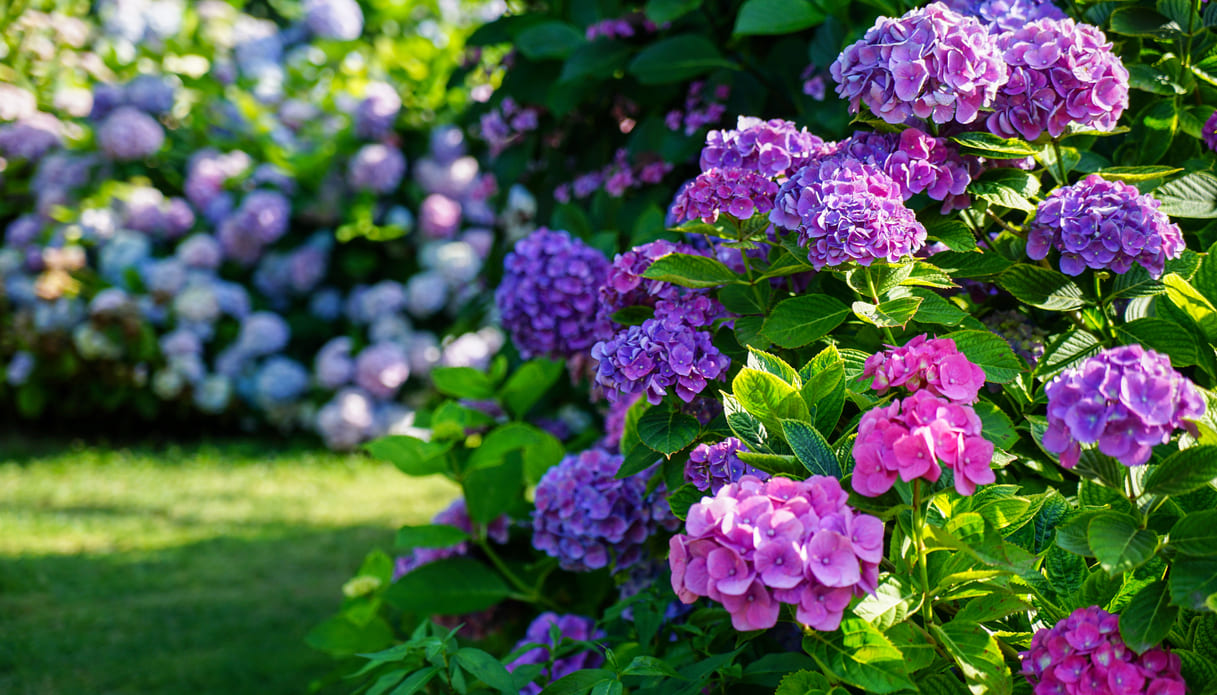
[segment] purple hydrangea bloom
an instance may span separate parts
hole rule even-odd
[[[821,150],[825,143],[822,139],[804,129],[800,130],[791,122],[779,119],[765,120],[753,117],[740,116],[735,130],[714,130],[709,132],[700,156],[700,166],[703,172],[712,169],[743,169],[768,178],[787,176],[809,163]]]
[[[126,103],[139,109],[149,114],[156,115],[167,113],[172,109],[176,93],[176,87],[163,76],[148,74],[144,74],[134,78],[123,87],[123,93]]]
[[[1149,459],[1154,445],[1168,442],[1175,430],[1194,427],[1189,423],[1204,415],[1206,403],[1191,381],[1173,369],[1168,357],[1135,344],[1105,350],[1085,361],[1080,367],[1064,371],[1046,386],[1048,427],[1043,437],[1043,448],[1060,455],[1060,463],[1067,468],[1075,467],[1079,459],[1082,445],[1097,445],[1099,451],[1118,460],[1126,466],[1140,466]]]
[[[326,389],[336,389],[349,383],[355,373],[355,364],[352,358],[353,342],[349,337],[341,336],[332,339],[322,346],[315,357],[314,366],[315,377],[317,382]]]
[[[354,119],[355,132],[360,137],[368,139],[378,139],[384,137],[391,131],[402,104],[401,100],[393,86],[384,82],[376,81],[368,84],[365,95],[356,108]]]
[[[558,559],[562,568],[571,571],[594,571],[611,565],[616,569],[625,569],[641,560],[646,540],[661,528],[673,530],[678,522],[672,515],[661,489],[647,495],[648,471],[621,479],[615,478],[624,458],[598,449],[591,449],[565,458],[546,472],[536,487],[533,520],[533,544],[535,548]]]
[[[693,255],[706,255],[702,251],[688,244],[660,239],[631,249],[615,257],[598,292],[599,304],[604,315],[608,316],[621,309],[633,306],[644,306],[655,307],[661,300],[676,301],[693,291],[670,283],[642,278],[643,274],[657,258],[674,253]]]
[[[36,364],[36,360],[31,353],[24,351],[15,352],[5,370],[5,380],[12,386],[20,386],[26,383],[31,375]]]
[[[54,115],[38,112],[14,122],[0,127],[0,154],[17,159],[36,160],[61,144],[62,124]]]
[[[570,357],[586,352],[595,342],[610,332],[610,327],[597,311],[597,290],[604,283],[608,270],[608,262],[602,254],[565,232],[541,228],[517,243],[504,260],[504,276],[495,296],[502,323],[525,359],[537,356]]]
[[[680,600],[688,605],[703,595],[722,604],[731,615],[732,625],[738,631],[765,629],[775,626],[782,603],[796,606],[796,620],[814,630],[829,631],[836,630],[852,597],[875,592],[878,581],[878,564],[884,553],[884,528],[881,520],[848,507],[848,496],[835,478],[815,475],[803,482],[777,476],[766,482],[746,474],[739,481],[722,486],[713,497],[704,497],[690,508],[685,523],[685,532],[670,539],[671,586]]]
[[[466,540],[454,545],[437,548],[417,548],[396,559],[393,577],[394,581],[421,566],[446,558],[467,555],[470,547]],[[471,535],[474,531],[464,497],[455,500],[447,507],[436,514],[431,520],[432,524],[453,526]],[[508,516],[502,515],[489,523],[486,527],[487,539],[500,545],[508,542],[511,522]]]
[[[709,169],[698,175],[676,198],[673,213],[678,221],[700,219],[707,223],[714,223],[721,213],[727,213],[739,220],[747,220],[755,214],[767,214],[773,207],[773,201],[778,192],[778,185],[766,177],[744,169]]]
[[[1034,367],[1045,352],[1045,341],[1049,335],[1046,331],[1033,323],[1030,318],[1016,310],[995,311],[984,317],[983,322],[989,329],[1006,340],[1017,354]]]
[[[636,394],[632,397],[621,398],[610,402],[604,421],[605,435],[599,445],[610,452],[620,452],[620,442],[625,426],[626,417],[630,408],[641,398],[641,394]]]
[[[359,4],[354,0],[307,0],[305,4],[306,22],[309,28],[316,36],[327,39],[350,40],[358,38],[363,30],[364,18]]]
[[[986,25],[991,33],[998,34],[1004,32],[1016,31],[1039,19],[1064,19],[1067,15],[1049,0],[943,0],[953,11],[976,18]]]
[[[1033,141],[1046,131],[1054,138],[1061,136],[1071,124],[1108,132],[1115,127],[1120,116],[1129,104],[1129,74],[1100,29],[1086,24],[1078,24],[1069,18],[1040,20],[999,36],[996,40],[1010,71],[1009,81],[1000,88],[986,123],[990,132],[1007,137],[1019,136]]]
[[[1033,635],[1029,649],[1019,654],[1022,662],[1021,672],[1037,693],[1101,693],[1113,695],[1184,695],[1187,688],[1181,672],[1180,656],[1155,647],[1138,654],[1126,646],[1119,632],[1119,616],[1107,612],[1096,606],[1078,609],[1052,627],[1038,630]]]
[[[374,397],[380,399],[389,399],[394,396],[410,375],[409,361],[406,353],[399,345],[392,343],[379,343],[364,348],[359,354],[356,360],[354,377],[356,384]]]
[[[310,381],[308,371],[296,361],[277,355],[271,357],[262,365],[254,379],[254,400],[260,407],[267,409],[291,403],[297,400],[307,389]]]
[[[1166,259],[1180,258],[1186,246],[1180,228],[1158,209],[1161,202],[1149,194],[1141,194],[1136,187],[1119,181],[1108,181],[1095,173],[1080,182],[1056,189],[1038,207],[1029,231],[1026,249],[1028,257],[1037,260],[1045,258],[1052,247],[1060,253],[1060,270],[1069,275],[1078,275],[1086,268],[1109,269],[1118,274],[1128,273],[1134,263],[1142,266],[1155,278],[1162,275]]]
[[[664,318],[647,319],[640,325],[630,326],[607,340],[600,341],[592,347],[591,358],[597,362],[595,379],[611,401],[644,392],[649,403],[658,404],[671,389],[686,403],[690,402],[713,380],[723,376],[731,361],[713,345],[710,332],[700,331],[675,313]]]
[[[349,388],[339,392],[327,403],[318,410],[315,422],[316,429],[328,448],[336,450],[352,450],[364,441],[374,436],[376,424],[372,399],[360,389]]]
[[[348,170],[348,183],[356,190],[384,194],[394,191],[401,182],[407,167],[406,160],[399,149],[382,144],[368,144],[360,148],[350,162]]]
[[[892,124],[900,124],[912,117],[932,120],[936,123],[972,123],[981,110],[992,105],[999,87],[1007,81],[1008,72],[994,39],[977,19],[957,14],[939,1],[913,10],[897,19],[882,16],[860,41],[846,48],[830,68],[830,74],[837,83],[837,94],[850,102],[850,111],[856,113],[864,102],[875,115]]]
[[[1204,124],[1202,134],[1204,142],[1208,146],[1210,150],[1217,152],[1217,110],[1207,120]]]
[[[243,353],[255,356],[269,355],[282,351],[288,344],[290,337],[290,329],[285,319],[277,314],[266,311],[258,311],[245,317],[239,328],[236,344]]]
[[[461,221],[462,207],[459,202],[442,194],[434,193],[425,198],[419,209],[419,229],[427,239],[449,239],[458,231]]]
[[[602,637],[603,633],[595,629],[594,620],[576,615],[561,615],[551,612],[545,612],[538,616],[528,627],[524,638],[516,645],[515,650],[531,644],[540,645],[525,652],[505,666],[509,673],[522,666],[536,664],[547,665],[551,658],[551,651],[559,648],[561,644],[554,644],[550,637],[551,628],[556,626],[564,639],[579,641],[588,641]],[[551,682],[580,670],[595,668],[603,663],[603,657],[596,651],[580,651],[553,660],[552,668],[542,672]],[[542,689],[539,685],[528,683],[520,689],[520,695],[539,695]]]
[[[715,494],[725,485],[739,481],[742,476],[750,475],[763,481],[768,479],[768,474],[741,461],[736,454],[740,451],[747,451],[746,446],[735,437],[730,437],[725,440],[714,444],[700,444],[691,451],[684,472],[684,478],[700,490]]]
[[[911,209],[904,205],[900,185],[877,167],[849,158],[842,160],[830,158],[802,169],[782,185],[770,218],[775,225],[798,232],[800,245],[808,247],[808,259],[817,270],[853,261],[865,267],[877,259],[894,263],[920,249],[925,243],[926,231]]]
[[[212,149],[205,149],[197,152],[190,159],[184,190],[187,199],[201,211],[207,210],[224,192],[225,187],[229,180],[241,175],[251,166],[251,158],[240,150],[227,153],[221,153]]]
[[[164,130],[154,118],[133,107],[123,106],[114,110],[97,129],[97,139],[100,149],[110,158],[121,161],[131,161],[145,158],[160,150],[165,140]]]
[[[219,267],[222,257],[222,250],[219,243],[211,235],[204,233],[197,233],[184,240],[175,251],[175,257],[188,267],[196,269],[208,269],[213,270]]]

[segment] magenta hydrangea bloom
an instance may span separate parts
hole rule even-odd
[[[470,547],[466,540],[453,545],[437,548],[416,548],[395,560],[393,581],[424,565],[446,558],[467,555]],[[473,528],[464,497],[457,499],[434,516],[431,523],[456,527],[468,534],[473,534]],[[511,522],[505,514],[488,523],[486,530],[488,540],[498,544],[504,544],[508,541]]]
[[[740,116],[735,130],[714,130],[709,132],[700,156],[700,166],[703,172],[713,169],[741,169],[769,178],[788,176],[810,162],[824,148],[824,141],[804,128],[800,130],[792,122],[779,119],[764,120],[753,117]]]
[[[665,282],[642,278],[643,274],[657,258],[670,254],[705,255],[703,251],[687,244],[660,239],[634,248],[615,257],[598,292],[598,297],[601,310],[606,317],[623,308],[634,306],[654,307],[662,300],[675,301],[695,291]]]
[[[972,176],[968,163],[959,155],[957,149],[946,138],[934,137],[915,127],[910,127],[898,134],[885,134],[863,131],[856,132],[849,138],[825,145],[825,156],[841,162],[853,159],[880,168],[898,184],[904,201],[922,192],[933,200],[944,201],[943,212],[966,208],[971,202],[966,190]]]
[[[1167,442],[1176,430],[1190,427],[1189,422],[1200,418],[1205,410],[1205,401],[1191,381],[1173,369],[1168,357],[1135,344],[1105,350],[1085,361],[1080,367],[1062,372],[1044,389],[1048,399],[1048,428],[1043,437],[1043,448],[1059,455],[1062,466],[1070,469],[1078,463],[1082,445],[1097,445],[1099,451],[1118,460],[1126,466],[1139,466],[1149,460],[1153,445]]]
[[[775,626],[782,603],[796,606],[796,620],[816,630],[835,631],[852,597],[874,592],[878,579],[878,564],[883,556],[884,525],[878,518],[857,512],[847,505],[848,496],[835,478],[817,475],[803,481],[775,477],[766,482],[747,474],[738,481],[722,486],[713,497],[705,497],[689,509],[683,534],[674,535],[669,544],[672,588],[686,605],[703,596],[721,603],[731,615],[733,628],[740,631],[766,629]]]
[[[647,494],[649,470],[623,479],[615,478],[624,458],[596,448],[566,457],[546,472],[536,487],[533,520],[533,544],[536,549],[558,559],[561,567],[569,571],[592,571],[611,566],[616,570],[627,568],[642,559],[644,546],[649,537],[661,529],[676,530],[678,523],[665,500],[663,487]]]
[[[890,489],[898,477],[907,483],[920,478],[932,483],[940,478],[942,464],[953,471],[955,488],[961,495],[971,495],[977,486],[995,482],[995,475],[991,467],[995,446],[982,436],[982,423],[970,404],[954,403],[925,390],[919,390],[908,397],[867,411],[862,417],[852,452],[856,462],[852,477],[852,486],[857,493],[870,497],[878,496]]]
[[[777,226],[798,232],[800,245],[808,248],[808,259],[817,270],[850,262],[866,266],[877,260],[896,262],[920,249],[926,241],[926,231],[911,209],[905,206],[900,186],[887,174],[875,166],[850,158],[829,158],[801,169],[781,186],[770,220]]]
[[[1202,135],[1205,143],[1209,149],[1217,152],[1217,110],[1207,120],[1203,127]]]
[[[864,102],[876,116],[889,123],[900,124],[912,117],[932,120],[936,123],[971,123],[983,109],[992,105],[999,87],[1008,79],[1008,72],[994,38],[978,20],[954,12],[939,1],[912,11],[897,19],[881,17],[860,41],[846,48],[830,67],[830,74],[837,83],[837,94],[850,102],[850,112],[857,112]]]
[[[1023,675],[1033,687],[1036,695],[1081,695],[1093,693],[1116,695],[1185,695],[1187,685],[1181,675],[1181,657],[1159,648],[1151,648],[1139,655],[1125,645],[1119,631],[1119,616],[1107,612],[1097,606],[1078,609],[1052,627],[1038,630],[1033,634],[1029,650],[1020,653]]]
[[[607,260],[601,253],[565,232],[541,228],[519,241],[504,261],[504,276],[495,296],[502,323],[525,359],[537,356],[570,357],[583,353],[611,332],[611,326],[598,312],[597,292],[605,282],[609,265]]]
[[[923,389],[953,402],[971,404],[977,402],[979,390],[985,383],[985,372],[960,352],[951,338],[929,338],[924,334],[914,338],[901,347],[895,347],[876,353],[865,361],[863,378],[873,378],[872,388],[881,394],[894,387],[904,387],[911,393]]]
[[[525,637],[515,646],[514,651],[528,645],[540,645],[525,652],[505,666],[508,672],[513,672],[521,666],[533,664],[547,664],[551,658],[551,650],[556,650],[561,645],[551,642],[550,632],[552,627],[556,626],[564,639],[587,642],[602,637],[604,633],[595,629],[595,622],[589,618],[571,614],[559,615],[553,612],[545,612],[538,616],[527,628]],[[542,672],[551,682],[577,671],[595,668],[603,663],[603,658],[598,652],[584,650],[554,659],[552,668]],[[538,695],[543,688],[530,682],[519,690],[521,695]]]
[[[1010,71],[1009,79],[999,90],[986,124],[990,132],[1007,137],[1019,136],[1033,141],[1045,131],[1054,138],[1061,136],[1071,124],[1106,131],[1112,130],[1129,103],[1128,89],[1129,73],[1112,50],[1112,45],[1098,28],[1066,18],[1039,20],[998,36],[997,41]]]
[[[595,378],[611,401],[642,392],[650,403],[657,405],[670,390],[688,404],[713,380],[723,376],[731,361],[713,345],[710,333],[699,330],[676,311],[701,305],[709,307],[712,301],[702,295],[693,299],[670,305],[671,312],[664,316],[648,319],[639,325],[630,326],[607,340],[600,341],[592,347],[591,358],[597,362]],[[709,315],[705,311],[690,311],[693,320],[703,319]]]
[[[684,478],[700,490],[715,494],[725,485],[736,482],[745,475],[750,475],[761,480],[768,480],[768,474],[741,461],[737,455],[738,451],[747,451],[746,447],[738,438],[730,437],[723,441],[713,444],[700,444],[691,451],[684,472]]]
[[[1079,275],[1085,268],[1108,269],[1118,274],[1127,273],[1134,263],[1142,266],[1155,278],[1162,275],[1166,260],[1180,257],[1186,247],[1180,228],[1159,210],[1161,202],[1149,194],[1141,194],[1136,187],[1119,181],[1109,181],[1096,174],[1091,174],[1080,182],[1056,189],[1038,207],[1029,231],[1026,248],[1028,257],[1037,260],[1045,258],[1052,247],[1060,253],[1060,270],[1067,275]]]
[[[672,211],[678,221],[700,219],[707,223],[714,223],[722,213],[727,213],[739,220],[747,220],[755,214],[767,214],[773,207],[773,201],[778,192],[778,185],[769,179],[746,169],[733,168],[729,169],[710,169],[698,175],[677,197]]]
[[[949,8],[961,14],[974,17],[987,26],[990,32],[994,34],[1018,30],[1030,23],[1040,19],[1064,19],[1067,15],[1049,0],[943,0]]]

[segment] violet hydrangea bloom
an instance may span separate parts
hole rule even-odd
[[[796,620],[813,629],[829,632],[837,628],[852,597],[875,592],[878,580],[878,564],[883,556],[883,522],[872,516],[856,512],[847,503],[848,496],[835,478],[820,475],[801,481],[778,477],[765,482],[747,474],[738,481],[725,485],[712,497],[705,497],[689,509],[684,534],[675,535],[669,542],[672,588],[683,603],[691,603],[703,595],[722,604],[731,615],[733,628],[740,631],[766,629],[776,625],[781,602],[796,606]]]
[[[921,478],[935,483],[941,475],[940,463],[953,471],[955,489],[962,495],[971,495],[978,485],[993,483],[996,478],[991,466],[995,446],[982,436],[982,423],[971,405],[953,403],[926,390],[919,390],[907,398],[868,410],[862,417],[852,453],[856,462],[852,478],[853,489],[861,495],[872,497],[884,494],[895,482],[897,477],[906,482]]]
[[[1067,15],[1049,0],[943,0],[948,7],[958,13],[974,17],[986,25],[991,33],[998,34],[1004,32],[1016,31],[1039,19],[1064,19]]]
[[[354,40],[362,34],[364,18],[359,4],[354,0],[307,0],[305,4],[306,22],[310,30],[318,37],[339,40]]]
[[[576,454],[569,455],[545,473],[536,487],[533,520],[533,544],[536,549],[558,559],[561,567],[569,571],[592,571],[610,566],[617,570],[627,568],[642,559],[644,546],[649,537],[662,528],[674,530],[678,522],[670,513],[662,488],[647,495],[648,471],[621,479],[615,478],[624,458],[595,448]]]
[[[708,133],[700,157],[700,166],[703,172],[713,169],[742,169],[769,178],[788,176],[810,162],[812,157],[819,153],[825,144],[822,139],[804,129],[800,130],[792,122],[779,119],[764,120],[753,117],[740,116],[735,130],[713,130]]]
[[[597,312],[597,290],[604,283],[609,263],[601,253],[565,232],[541,228],[517,243],[504,260],[504,276],[495,296],[502,323],[525,359],[537,356],[570,357],[583,353],[611,330],[608,324]]]
[[[516,645],[515,650],[530,644],[539,645],[525,652],[505,666],[508,672],[513,672],[521,666],[535,664],[546,665],[553,658],[552,668],[542,672],[551,682],[580,670],[595,668],[603,663],[603,657],[597,652],[584,650],[554,658],[550,651],[559,649],[560,644],[553,644],[550,636],[551,628],[556,626],[563,640],[588,641],[602,637],[603,633],[595,629],[594,620],[573,614],[559,615],[553,612],[546,612],[539,615],[527,628],[525,637]],[[529,683],[520,688],[520,695],[539,695],[542,689],[539,685]]]
[[[736,482],[744,475],[751,475],[763,481],[769,478],[768,474],[741,461],[736,452],[748,450],[738,438],[730,437],[723,441],[712,444],[700,444],[691,451],[684,472],[684,478],[700,490],[714,494],[725,485]]]
[[[109,158],[121,161],[131,161],[145,158],[160,150],[165,140],[164,132],[160,124],[152,117],[136,108],[128,106],[121,106],[113,111],[97,129],[97,141],[100,148]]]
[[[377,399],[388,399],[394,396],[410,375],[409,360],[404,348],[394,343],[378,343],[364,348],[356,358],[354,378],[356,384]]]
[[[348,183],[356,190],[384,194],[390,193],[398,187],[406,170],[406,160],[399,149],[382,144],[368,144],[360,148],[350,162],[348,169]]]
[[[1040,629],[1033,635],[1029,649],[1019,655],[1022,662],[1021,673],[1033,687],[1036,694],[1060,693],[1071,695],[1086,693],[1109,693],[1113,695],[1185,695],[1186,684],[1181,673],[1181,657],[1156,647],[1149,649],[1139,655],[1125,644],[1119,632],[1119,616],[1107,612],[1097,606],[1078,609],[1052,627]]]
[[[1217,152],[1217,111],[1206,120],[1202,132],[1203,140],[1210,150]]]
[[[892,124],[900,124],[912,117],[932,120],[940,124],[952,122],[967,124],[976,119],[980,111],[993,103],[999,88],[1008,78],[1007,68],[994,39],[977,19],[958,14],[939,1],[914,10],[897,19],[882,16],[860,41],[846,48],[830,67],[830,74],[837,83],[837,94],[850,102],[850,111],[856,113],[864,102],[875,115]]]
[[[676,198],[673,213],[678,221],[700,219],[707,223],[714,223],[721,213],[727,213],[739,220],[747,220],[755,214],[767,214],[773,207],[773,201],[778,192],[777,184],[765,177],[745,169],[710,169],[698,175]]]
[[[607,271],[607,276],[598,291],[599,303],[604,316],[609,316],[625,307],[640,306],[655,307],[658,302],[665,300],[674,301],[695,291],[665,282],[644,278],[643,274],[656,259],[674,253],[703,256],[703,252],[688,244],[659,239],[633,248],[626,252],[616,255]]]
[[[644,393],[650,404],[658,404],[667,393],[673,390],[680,399],[689,404],[712,381],[726,373],[731,361],[713,345],[710,332],[700,331],[675,312],[667,316],[648,319],[640,325],[630,326],[609,339],[596,343],[592,348],[590,357],[597,362],[595,378],[611,402],[633,394]],[[673,305],[680,308],[702,299],[707,305],[713,300],[700,296],[694,300]]]
[[[354,128],[357,136],[371,140],[381,138],[391,132],[395,120],[402,106],[401,100],[393,86],[385,82],[375,81],[367,85],[364,97],[356,108],[354,115]]]
[[[1180,228],[1159,210],[1161,202],[1149,194],[1141,194],[1136,187],[1119,181],[1109,181],[1096,174],[1091,174],[1080,182],[1056,189],[1038,207],[1029,231],[1026,249],[1029,257],[1036,260],[1045,258],[1052,247],[1060,253],[1060,270],[1067,275],[1079,275],[1085,268],[1108,269],[1120,275],[1128,272],[1134,263],[1141,265],[1155,278],[1162,276],[1166,259],[1179,258],[1186,247]]]
[[[1191,381],[1173,369],[1167,356],[1134,344],[1105,350],[1085,361],[1080,367],[1063,372],[1044,388],[1048,399],[1048,428],[1043,437],[1043,448],[1059,455],[1062,466],[1072,469],[1078,462],[1082,445],[1096,444],[1101,453],[1114,457],[1126,466],[1139,466],[1148,461],[1154,445],[1167,442],[1176,429],[1189,428],[1189,422],[1200,418],[1205,410],[1205,401]]]
[[[808,259],[816,270],[851,262],[866,266],[877,260],[896,262],[920,249],[926,241],[926,230],[905,203],[900,187],[891,177],[876,167],[850,158],[842,160],[831,158],[804,167],[782,185],[769,219],[776,225],[797,232],[801,246],[808,247]]]
[[[954,402],[969,404],[977,402],[979,391],[985,381],[985,372],[960,352],[951,338],[929,338],[924,334],[914,338],[901,347],[891,347],[887,350],[876,353],[865,361],[863,378],[875,378],[871,386],[881,395],[890,388],[903,387],[912,393],[923,389]]]
[[[999,36],[997,42],[1010,71],[1009,80],[999,90],[986,124],[993,133],[1007,137],[1021,136],[1028,140],[1035,140],[1045,131],[1054,138],[1061,136],[1071,124],[1106,131],[1112,130],[1129,103],[1129,74],[1100,29],[1086,24],[1078,24],[1069,18],[1041,19]]]

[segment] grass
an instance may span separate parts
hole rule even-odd
[[[455,489],[443,479],[410,480],[390,466],[358,456],[329,454],[259,442],[230,442],[208,445],[108,449],[76,445],[66,448],[0,435],[0,682],[5,695],[212,693],[223,695],[302,693],[329,670],[332,661],[304,645],[305,632],[338,608],[341,586],[372,547],[390,548],[395,527],[424,521],[451,499]]]

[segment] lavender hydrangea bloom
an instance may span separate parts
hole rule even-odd
[[[1173,369],[1168,357],[1135,344],[1105,350],[1085,361],[1080,367],[1063,372],[1044,388],[1048,399],[1048,428],[1043,437],[1043,448],[1059,455],[1062,466],[1070,469],[1078,463],[1082,444],[1097,444],[1099,451],[1118,460],[1126,466],[1140,466],[1149,459],[1154,445],[1167,442],[1176,429],[1186,428],[1205,413],[1205,402],[1193,383]]]
[[[558,559],[562,568],[571,571],[592,571],[612,565],[616,569],[627,568],[640,560],[646,540],[661,527],[673,530],[678,522],[672,515],[661,492],[657,491],[648,495],[646,489],[649,476],[646,472],[620,479],[615,478],[624,458],[598,449],[592,449],[577,454],[569,455],[545,473],[536,488],[533,544],[535,548]]]
[[[397,148],[381,144],[370,144],[362,146],[350,162],[348,170],[348,182],[355,190],[384,194],[390,193],[398,187],[406,170],[406,159]]]
[[[160,150],[165,141],[165,134],[160,124],[152,117],[133,107],[123,106],[114,110],[99,127],[97,131],[97,140],[100,148],[110,158],[120,161],[131,161],[145,158]]]
[[[958,14],[939,1],[913,10],[897,19],[882,16],[860,41],[846,48],[830,68],[830,74],[837,83],[837,94],[850,102],[850,111],[856,113],[864,102],[876,116],[889,123],[900,124],[912,117],[932,120],[936,123],[971,123],[983,109],[992,105],[999,87],[1008,80],[1008,72],[994,39],[976,19]]]
[[[782,185],[770,218],[775,225],[798,232],[800,244],[807,247],[809,260],[817,270],[853,261],[865,266],[876,260],[895,262],[921,248],[925,243],[926,231],[910,209],[904,205],[900,187],[891,177],[874,166],[851,159],[842,161],[830,158],[802,169]]]
[[[631,249],[615,257],[598,292],[599,304],[604,315],[608,316],[621,309],[633,306],[645,306],[654,307],[661,301],[675,301],[689,294],[690,290],[670,283],[642,278],[643,274],[656,259],[669,254],[706,255],[702,251],[688,244],[671,242],[661,239]]]
[[[57,118],[49,114],[38,112],[15,122],[0,127],[0,154],[17,159],[36,160],[61,144],[62,124]]]
[[[505,666],[509,673],[522,666],[536,664],[544,665],[549,663],[551,657],[550,650],[556,650],[560,645],[552,642],[550,636],[551,627],[556,626],[564,639],[579,641],[589,641],[601,637],[603,633],[596,631],[594,620],[576,615],[561,615],[551,612],[545,612],[538,616],[528,627],[524,638],[516,645],[515,649],[531,644],[541,645],[525,652]],[[552,668],[542,672],[551,682],[580,670],[595,668],[604,662],[599,652],[583,651],[554,659]],[[520,689],[520,695],[539,695],[542,689],[539,685],[528,683]]]
[[[738,481],[743,475],[751,475],[762,481],[768,479],[768,474],[741,461],[736,454],[740,451],[747,451],[746,447],[738,438],[730,437],[725,440],[714,444],[700,444],[691,451],[685,466],[684,478],[700,490],[715,494],[725,485]]]
[[[336,450],[351,450],[367,439],[373,436],[376,423],[372,401],[367,394],[358,389],[350,388],[339,392],[327,403],[318,410],[314,426],[328,448]]]
[[[306,22],[310,30],[318,37],[339,40],[354,40],[362,34],[364,20],[360,5],[354,0],[307,0],[305,4]]]
[[[24,351],[15,352],[5,370],[5,380],[12,386],[20,386],[26,383],[31,375],[36,364],[36,360],[31,353]]]
[[[392,343],[379,343],[364,348],[356,358],[354,379],[357,385],[374,397],[380,399],[388,399],[394,396],[410,375],[408,356],[400,346]]]
[[[678,221],[700,219],[707,223],[714,223],[721,213],[727,213],[739,220],[747,220],[755,214],[767,214],[773,207],[773,201],[778,192],[778,185],[769,179],[746,169],[709,169],[696,177],[676,198],[673,213]]]
[[[340,336],[330,340],[318,351],[314,363],[315,380],[326,389],[336,389],[349,383],[355,373],[355,364],[352,358],[353,342],[350,337]]]
[[[376,81],[368,84],[364,97],[357,107],[354,116],[355,133],[360,137],[368,139],[380,139],[391,131],[402,104],[395,88],[388,83]]]
[[[996,34],[1018,30],[1039,19],[1064,19],[1067,15],[1049,0],[943,0],[950,9],[961,14],[975,17],[988,27],[990,32]]]
[[[788,176],[809,163],[825,144],[822,139],[804,129],[800,130],[791,122],[779,119],[765,120],[753,117],[740,116],[735,130],[715,130],[709,132],[700,156],[700,166],[703,172],[712,169],[744,169],[768,178]]]
[[[1108,132],[1115,127],[1120,116],[1129,104],[1129,74],[1100,29],[1086,24],[1077,24],[1071,18],[1037,20],[1017,30],[1002,34],[996,40],[1010,71],[1009,80],[999,90],[986,124],[990,132],[1007,137],[1021,136],[1028,140],[1035,140],[1045,131],[1054,138],[1061,136],[1071,124]]]
[[[247,354],[255,356],[268,355],[282,351],[288,344],[290,337],[290,329],[286,321],[276,313],[260,311],[248,315],[241,323],[236,342],[240,349]]]
[[[248,155],[240,151],[221,153],[212,149],[206,149],[196,152],[190,159],[184,189],[187,199],[200,210],[206,210],[224,191],[225,186],[229,180],[240,175],[250,167],[252,161]]]
[[[1203,140],[1210,150],[1217,152],[1217,111],[1206,120],[1202,132]]]
[[[433,193],[425,198],[419,209],[419,229],[428,239],[444,239],[451,238],[459,228],[462,212],[462,206],[458,201],[438,193]]]
[[[295,361],[282,356],[273,356],[266,361],[259,370],[254,381],[254,400],[261,408],[268,409],[296,401],[308,389],[309,379],[308,371],[301,365]]]
[[[570,357],[585,352],[611,329],[597,311],[597,290],[605,281],[609,263],[601,253],[565,232],[541,228],[517,243],[504,260],[504,276],[495,296],[502,323],[525,359],[537,356]]]
[[[731,361],[713,345],[710,333],[698,330],[676,314],[662,319],[658,318],[647,319],[643,324],[629,327],[609,339],[597,343],[592,347],[591,356],[597,363],[595,379],[605,390],[611,402],[633,394],[644,393],[649,403],[658,404],[671,389],[686,403],[690,402],[713,380],[723,376]]]
[[[164,77],[158,75],[144,74],[134,78],[123,87],[123,95],[127,103],[149,114],[157,115],[169,112],[172,108],[176,94],[175,86]]]
[[[1142,194],[1134,186],[1118,181],[1107,181],[1095,173],[1075,184],[1056,189],[1039,206],[1029,230],[1026,252],[1034,260],[1044,259],[1053,247],[1060,253],[1060,270],[1069,275],[1078,275],[1086,268],[1109,269],[1118,274],[1128,273],[1134,263],[1143,266],[1155,279],[1163,274],[1166,259],[1180,258],[1186,246],[1179,227],[1159,210],[1161,202],[1149,194]]]

